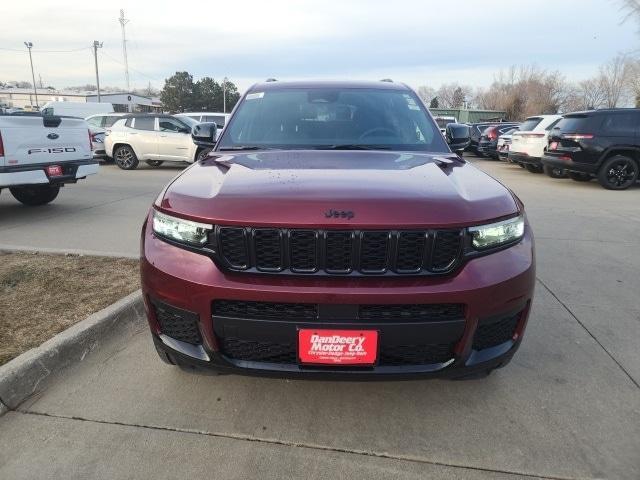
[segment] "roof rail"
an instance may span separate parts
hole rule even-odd
[[[393,83],[393,80],[389,78],[385,78],[380,80],[382,82]]]
[[[278,80],[275,78],[268,78],[267,77],[266,82],[275,82]]]

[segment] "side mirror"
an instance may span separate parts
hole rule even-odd
[[[470,128],[468,125],[456,123],[450,123],[446,125],[445,136],[447,142],[452,151],[458,153],[462,151],[470,145]]]
[[[195,125],[192,130],[192,138],[195,144],[203,146],[212,147],[215,145],[217,133],[217,125],[213,122],[206,122]]]

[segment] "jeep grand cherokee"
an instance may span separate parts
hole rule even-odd
[[[149,213],[142,231],[142,284],[148,319],[157,351],[164,361],[184,367],[208,367],[225,372],[316,377],[380,378],[422,376],[462,377],[483,376],[508,362],[520,344],[531,305],[535,277],[533,237],[522,204],[511,191],[450,151],[430,114],[416,94],[405,85],[389,82],[269,82],[252,86],[242,98],[210,155],[190,166],[161,192]],[[215,139],[215,124],[194,128],[194,140]]]

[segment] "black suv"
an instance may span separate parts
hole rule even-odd
[[[470,130],[470,145],[464,150],[470,151],[477,155],[477,156],[484,157],[485,155],[479,148],[480,141],[483,134],[486,129],[493,126],[500,126],[509,125],[513,127],[518,125],[518,123],[506,122],[488,121],[483,122],[475,123],[468,123]]]
[[[640,165],[640,109],[602,109],[568,114],[559,122],[550,135],[548,149],[541,161],[545,166],[565,169],[574,181],[588,181],[595,176],[605,189],[622,190],[635,184],[638,180]]]

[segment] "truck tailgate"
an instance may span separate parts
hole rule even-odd
[[[4,147],[4,166],[24,166],[32,164],[41,164],[60,163],[76,160],[90,160],[92,156],[90,140],[87,123],[82,119],[66,117],[14,116],[0,116],[0,132],[2,136]]]

